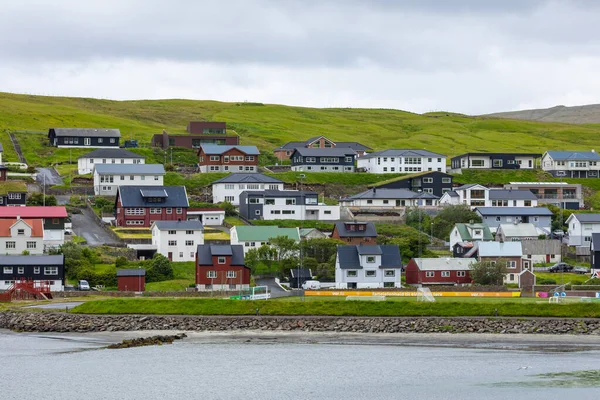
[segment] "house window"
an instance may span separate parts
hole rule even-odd
[[[529,207],[530,207],[532,203],[531,202],[530,200],[525,200],[524,202],[524,206]]]
[[[224,257],[218,257],[218,264],[225,264],[226,262],[226,258]]]
[[[206,273],[207,278],[216,278],[217,276],[216,271],[207,271],[207,275]]]
[[[172,214],[172,208],[166,208],[166,214]]]
[[[184,253],[183,252],[179,252],[179,258],[183,258]]]
[[[21,199],[21,193],[9,193],[8,198],[11,199],[16,200]]]
[[[465,277],[466,275],[466,271],[457,271],[457,277]]]
[[[227,271],[227,278],[236,278],[236,271]]]
[[[495,221],[496,219],[496,222],[501,222],[501,217],[496,217]]]
[[[365,271],[365,277],[376,277],[376,271],[374,270],[369,270]]]
[[[103,143],[103,138],[98,138],[98,143]]]
[[[35,275],[36,274],[39,274],[40,272],[40,267],[34,267],[33,271]]]
[[[25,234],[25,230],[23,229],[18,229],[17,234],[19,235],[23,235]]]
[[[346,276],[349,277],[357,277],[357,271],[355,270],[350,270],[346,272]]]
[[[516,268],[517,264],[517,262],[515,261],[507,261],[506,266],[507,264],[507,268],[513,269]]]
[[[286,199],[285,202],[286,205],[295,205],[296,203],[296,199],[294,198],[290,199]]]
[[[265,199],[265,205],[275,205],[275,199]]]
[[[230,203],[234,202],[235,198],[234,196],[225,196],[225,202],[230,202]]]
[[[433,178],[423,178],[423,183],[433,183]]]
[[[29,249],[36,249],[36,244],[38,244],[34,241],[28,241],[26,244],[26,248]]]
[[[145,176],[143,175],[141,175],[141,179],[142,181],[145,180]]]
[[[210,156],[210,161],[218,161],[220,160],[220,156]]]
[[[194,231],[192,230],[186,230],[186,234],[189,235],[193,235],[194,233]]]
[[[441,277],[450,277],[450,271],[441,271]]]
[[[451,178],[442,178],[442,183],[451,183]]]
[[[186,240],[185,243],[186,246],[192,246],[194,245],[194,241],[192,240]]]
[[[173,246],[177,246],[177,241],[175,240],[169,240],[168,242],[168,246],[173,247]]]
[[[345,157],[345,162],[348,163],[354,162],[353,161],[353,157]]]
[[[130,175],[130,180],[134,180],[134,175]]]
[[[190,252],[190,258],[194,258],[195,257],[195,253],[194,252]]]
[[[385,270],[384,275],[385,273],[385,277],[395,277],[395,270]]]
[[[496,159],[494,160],[493,161],[493,167],[502,167],[503,165],[503,161],[500,159]]]
[[[125,180],[125,176],[123,175],[121,175],[120,178],[121,181]]]
[[[125,215],[145,215],[145,209],[143,208],[127,208],[125,211]]]
[[[58,275],[58,267],[44,267],[44,275]]]
[[[248,203],[251,204],[260,204],[258,198],[250,198],[249,200],[248,198]]]
[[[6,274],[12,274],[13,272],[13,268],[11,267],[3,267],[3,273]]]
[[[435,271],[426,271],[426,277],[430,278],[435,277]]]
[[[176,233],[176,231],[174,230],[169,230],[168,233],[170,235],[175,235]]]
[[[150,208],[150,214],[161,214],[161,208]]]
[[[16,242],[14,241],[7,241],[6,244],[6,249],[15,249],[16,247]]]
[[[90,164],[93,164],[94,163],[94,159],[90,159]]]
[[[367,256],[367,263],[375,263],[375,256]]]
[[[235,189],[235,185],[233,184],[225,184],[224,187],[226,190],[233,190]]]
[[[182,214],[182,208],[176,208],[176,214]]]
[[[484,167],[484,160],[471,160],[471,166],[474,167]]]
[[[373,204],[373,201],[371,200],[367,200],[367,204]]]

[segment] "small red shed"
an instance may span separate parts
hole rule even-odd
[[[123,269],[117,270],[117,274],[118,288],[119,291],[126,291],[143,292],[145,289],[145,278],[146,270],[142,268],[136,269]]]
[[[477,261],[472,258],[415,258],[410,260],[406,267],[406,284],[411,285],[417,285],[421,284],[428,285],[450,285],[467,284],[472,282],[470,275],[470,265]]]

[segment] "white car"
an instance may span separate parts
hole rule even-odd
[[[308,280],[304,283],[302,284],[302,288],[305,290],[319,290],[321,287],[320,281],[312,280]]]

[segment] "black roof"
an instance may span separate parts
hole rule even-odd
[[[373,222],[351,222],[337,221],[335,224],[335,230],[336,228],[340,237],[377,237],[377,232],[375,226]],[[347,224],[351,224],[360,225],[366,224],[366,229],[363,231],[354,230],[354,231],[345,229]]]
[[[80,137],[120,137],[121,135],[119,129],[92,128],[51,128],[49,131],[49,137],[53,132],[57,136]]]
[[[135,269],[121,269],[117,270],[117,277],[141,276],[145,276],[146,272],[147,271],[143,268],[139,268]]]
[[[284,182],[273,177],[269,176],[259,173],[233,173],[225,177],[215,181],[211,184],[224,183],[282,183]]]
[[[202,265],[213,266],[212,256],[231,256],[231,265],[240,266],[245,266],[243,246],[241,245],[213,245],[206,244],[202,245],[198,245],[197,250],[198,265]]]
[[[279,191],[281,190],[266,190],[262,191],[244,191],[241,193],[246,193],[247,196],[252,196],[273,197],[298,197],[318,195],[317,192],[311,191],[287,190]]]
[[[452,157],[455,158],[461,158],[469,156],[491,156],[489,157],[498,156],[504,156],[527,157],[532,157],[541,158],[543,154],[537,153],[514,153],[510,152],[500,153],[487,153],[483,152],[485,153],[466,153]]]
[[[105,148],[101,149],[98,149],[85,154],[77,158],[136,158],[145,159],[146,157],[130,151],[128,150],[117,148]]]
[[[343,147],[352,149],[355,151],[362,151],[371,150],[371,148],[360,143],[356,142],[339,142],[333,141],[323,136],[315,136],[317,137],[312,137],[304,141],[295,141],[289,142],[275,149],[276,150],[292,150],[301,147],[305,147],[314,142],[322,137],[327,140],[335,144],[336,147]]]
[[[117,198],[120,198],[122,207],[188,207],[189,205],[185,186],[119,186],[118,191]],[[163,203],[148,202],[146,198],[161,197],[166,199]]]
[[[64,255],[0,255],[0,265],[7,266],[32,265],[53,265],[62,266],[64,263]]]
[[[336,147],[330,148],[312,148],[298,147],[293,150],[303,156],[326,157],[330,156],[333,157],[338,157],[353,156],[357,153],[353,149],[346,147]]]
[[[299,277],[300,279],[305,278],[312,278],[312,272],[310,269],[302,268],[293,268],[289,270],[289,275],[292,279],[293,278]]]
[[[399,246],[395,245],[374,245],[370,246],[354,245],[338,245],[337,250],[338,261],[341,269],[362,269],[360,262],[360,255],[368,254],[377,255],[381,255],[381,264],[380,268],[402,268],[402,263]]]

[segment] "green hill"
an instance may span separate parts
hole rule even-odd
[[[5,145],[7,161],[17,161],[6,132],[18,132],[17,136],[30,163],[43,165],[68,159],[69,150],[48,148],[44,135],[32,133],[46,133],[49,127],[94,127],[119,128],[124,139],[134,138],[140,140],[143,146],[148,146],[151,136],[165,129],[171,133],[184,133],[189,120],[207,120],[226,121],[230,130],[239,134],[243,144],[254,144],[266,152],[287,141],[305,139],[318,135],[324,135],[338,141],[359,141],[377,150],[387,148],[420,148],[453,156],[464,152],[491,151],[544,151],[548,149],[596,149],[600,125],[577,125],[472,117],[449,113],[431,113],[420,115],[402,111],[385,109],[322,109],[251,103],[228,103],[212,101],[173,100],[114,101],[84,98],[48,97],[0,93],[0,141]],[[75,159],[81,152],[75,149],[71,155]]]

